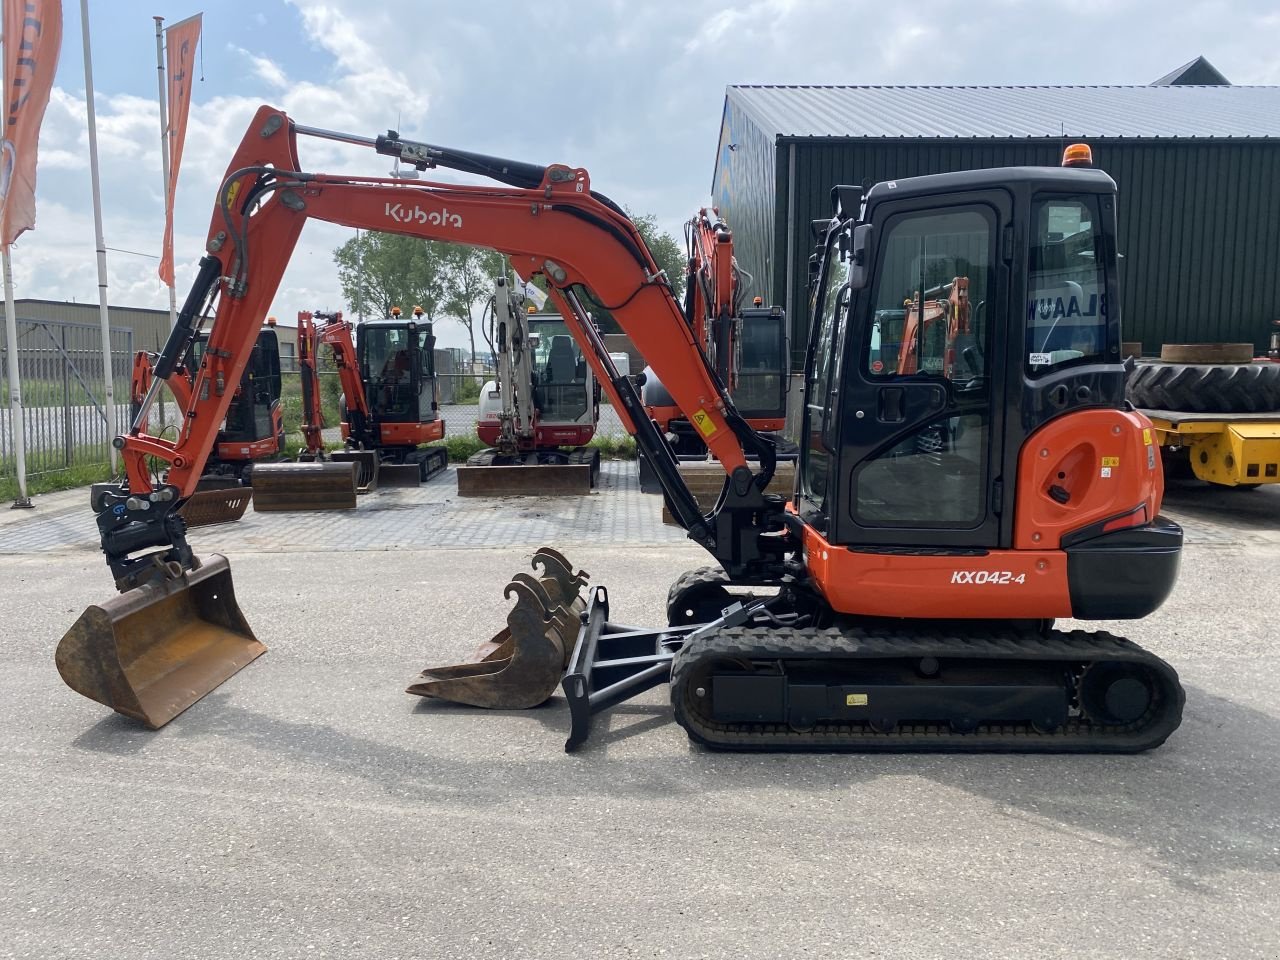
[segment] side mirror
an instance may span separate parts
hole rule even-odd
[[[871,230],[871,224],[864,223],[856,226],[852,232],[852,239],[849,250],[850,266],[848,274],[848,285],[851,290],[861,290],[867,285],[869,270]]]

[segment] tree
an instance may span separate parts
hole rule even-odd
[[[433,320],[440,312],[447,297],[446,282],[448,271],[446,260],[451,245],[401,235],[375,232],[364,232],[349,240],[333,252],[344,297],[358,317],[368,313],[381,317],[389,315],[392,306],[399,306],[407,313],[415,305],[422,306],[428,320]]]
[[[444,245],[445,282],[442,313],[457,320],[468,332],[470,343],[470,360],[475,361],[475,323],[483,314],[492,289],[493,278],[505,272],[505,264],[502,256],[494,251],[479,248],[455,245]]]

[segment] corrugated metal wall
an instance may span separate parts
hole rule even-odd
[[[1265,347],[1271,321],[1280,317],[1280,141],[1179,141],[1093,141],[1095,163],[1112,175],[1120,188],[1119,223],[1125,340],[1141,340],[1147,353],[1155,353],[1163,342],[1252,341],[1259,350]],[[792,266],[792,343],[794,364],[802,364],[807,325],[803,312],[812,219],[830,215],[830,187],[837,183],[862,183],[957,170],[1012,165],[1055,165],[1060,158],[1061,141],[795,141],[795,210],[785,214],[788,141],[780,138],[777,147],[779,213],[795,233]],[[786,301],[785,269],[774,271],[773,300]],[[740,247],[758,242],[738,226],[734,237]],[[740,189],[734,199],[744,204]]]
[[[775,194],[776,178],[773,139],[767,136],[733,103],[726,101],[712,194],[719,211],[734,233],[736,257],[741,267],[753,275],[754,284],[748,295],[760,295],[768,302],[775,283],[774,272],[782,263],[774,263],[775,235],[783,233],[784,221],[775,220]],[[689,210],[690,217],[697,211]]]

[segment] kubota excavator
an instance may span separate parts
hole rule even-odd
[[[518,598],[505,630],[468,662],[427,672],[413,692],[494,706],[524,705],[550,695],[532,681],[561,679],[573,718],[568,748],[583,741],[594,713],[667,681],[675,718],[695,741],[721,749],[1133,752],[1161,744],[1180,722],[1184,693],[1169,664],[1109,632],[1054,631],[1054,617],[1118,620],[1143,617],[1159,606],[1175,586],[1182,530],[1159,515],[1164,483],[1148,420],[1125,405],[1116,262],[1116,187],[1104,172],[1080,167],[979,170],[833,189],[833,214],[823,237],[805,375],[804,422],[796,491],[791,498],[763,493],[776,464],[771,440],[748,425],[702,350],[638,230],[580,168],[510,161],[388,136],[366,138],[300,126],[267,106],[254,117],[221,187],[198,277],[157,365],[159,374],[185,350],[211,307],[217,316],[181,433],[174,439],[146,437],[134,427],[118,440],[128,477],[95,503],[103,550],[122,595],[86,611],[58,646],[57,665],[72,688],[155,727],[161,725],[263,651],[238,610],[225,558],[194,558],[175,510],[193,490],[230,397],[204,388],[216,377],[235,382],[307,219],[490,247],[508,255],[520,276],[545,276],[551,296],[624,422],[653,462],[672,512],[716,564],[685,575],[671,589],[667,628],[641,629],[608,622],[609,597],[551,550],[534,555],[546,577],[518,576],[507,589]],[[617,372],[575,289],[581,284],[610,309],[726,470],[726,485],[712,511],[700,513],[661,431],[647,417],[633,384]],[[944,376],[927,337],[916,343],[917,372],[875,370],[870,338],[876,314],[957,277],[967,278],[973,359]],[[360,144],[423,169],[442,165],[492,181],[471,185],[302,173],[295,140],[304,135]],[[1093,347],[1066,356],[1044,354],[1038,312],[1025,307],[1067,283],[1097,304]],[[1069,277],[1042,268],[1065,223],[1092,242],[1077,247]],[[155,482],[147,458],[169,462],[167,482]]]
[[[481,390],[476,433],[487,446],[457,470],[459,496],[588,494],[597,481],[600,461],[598,449],[588,446],[598,422],[600,392],[584,355],[560,315],[536,312],[536,307],[504,277],[496,277],[489,309],[490,325],[487,335],[496,359],[496,380],[486,382]]]

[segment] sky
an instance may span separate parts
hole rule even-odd
[[[285,109],[297,123],[372,136],[395,126],[405,137],[523,160],[587,167],[594,187],[678,236],[683,221],[707,202],[727,84],[1142,84],[1202,54],[1237,84],[1280,84],[1280,9],[1267,0],[1131,2],[1124,0],[919,0],[897,4],[859,0],[599,0],[538,4],[491,0],[464,3],[423,0],[207,0],[202,11],[196,0],[89,0],[106,246],[110,302],[124,306],[168,308],[168,293],[155,276],[164,228],[154,15],[173,23],[203,11],[203,41],[176,201],[175,254],[179,305],[195,275],[219,183],[255,109],[265,102]],[[80,3],[65,0],[63,49],[40,143],[36,229],[18,240],[12,257],[16,296],[97,302]],[[312,221],[306,228],[271,309],[286,324],[304,309],[346,309],[331,256],[352,231]],[[304,139],[299,148],[304,169],[383,176],[391,163],[369,150]],[[443,346],[465,346],[465,330],[446,319],[435,330]]]

